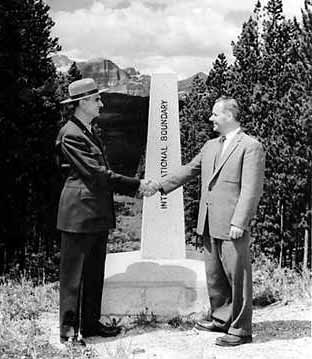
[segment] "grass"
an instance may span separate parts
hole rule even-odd
[[[192,313],[186,316],[179,316],[174,317],[168,321],[168,324],[170,327],[182,330],[188,330],[192,329],[199,318],[198,319],[198,315],[195,314],[197,313]]]
[[[41,327],[39,319],[41,314],[47,312],[56,312],[58,309],[58,283],[46,284],[35,286],[31,280],[22,277],[15,280],[11,280],[1,279],[0,290],[0,359],[9,359],[13,358],[24,359],[75,359],[96,358],[96,353],[93,352],[91,348],[77,349],[68,347],[66,350],[60,350],[52,346],[49,342],[49,334],[46,328]]]
[[[294,270],[287,268],[279,268],[275,260],[262,255],[254,260],[253,267],[253,304],[257,306],[265,306],[277,302],[281,302],[285,304],[295,301],[307,302],[311,302],[311,272],[308,270],[303,271],[299,270]]]
[[[159,322],[156,315],[152,312],[150,314],[148,308],[144,308],[146,309],[142,311],[135,315],[132,321],[131,322],[132,327],[142,327],[144,328],[149,327],[156,328]]]
[[[48,312],[56,313],[58,309],[58,282],[47,284],[35,285],[33,281],[22,276],[12,280],[5,278],[0,278],[0,359],[7,359],[15,358],[22,359],[74,359],[99,358],[96,352],[91,346],[81,349],[68,347],[62,350],[52,346],[49,342],[49,329],[42,326],[40,319],[41,314]],[[293,302],[311,302],[311,273],[307,271],[292,270],[287,268],[279,268],[273,259],[262,256],[255,259],[253,265],[253,277],[254,305],[263,306],[278,302],[286,304]],[[146,308],[131,318],[131,322],[126,331],[128,335],[134,334],[138,331],[149,331],[161,326],[156,315]],[[125,344],[117,341],[115,347],[107,347],[107,355],[113,359],[126,359],[134,356],[136,350]],[[192,328],[195,320],[192,316],[184,317],[178,316],[169,320],[168,325],[172,328],[180,330],[188,330]],[[285,335],[297,330],[294,323],[294,328],[284,328]],[[262,328],[258,325],[257,329],[259,332],[267,330],[267,327]],[[288,326],[287,322],[277,324],[281,327]]]
[[[34,281],[14,271],[15,280],[0,277],[0,359],[84,359],[88,358],[94,359],[99,357],[95,349],[89,346],[83,349],[68,347],[62,350],[51,345],[49,341],[49,331],[40,320],[40,316],[45,313],[58,313],[58,282],[47,284],[42,283],[36,286]],[[253,268],[253,282],[254,306],[265,306],[277,302],[287,304],[291,302],[311,303],[311,271],[292,270],[287,268],[279,268],[276,261],[263,255],[254,259]],[[109,235],[108,252],[132,251],[140,248],[142,199],[117,196],[116,201],[118,216],[117,229]],[[156,315],[145,308],[139,313],[131,317],[125,331],[129,336],[167,326],[176,330],[190,330],[197,319],[192,315],[183,317],[179,316],[170,319],[167,324],[161,323]],[[255,323],[255,331],[263,336],[266,332],[268,338],[280,333],[285,338],[293,337],[293,333],[299,334],[308,332],[304,323],[300,329],[297,322],[276,322],[277,329],[270,323]],[[113,346],[105,346],[107,356],[112,359],[125,359],[132,358],[137,354],[141,354],[143,349],[133,348],[130,341],[127,343],[117,340]],[[108,324],[113,325],[119,324],[113,317]]]

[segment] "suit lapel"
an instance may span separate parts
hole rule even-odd
[[[93,136],[96,140],[103,156],[105,164],[108,169],[110,169],[109,163],[107,159],[106,152],[106,148],[104,144],[98,135],[94,133]]]
[[[99,148],[101,152],[104,159],[105,164],[109,169],[109,165],[106,156],[105,151],[100,139],[94,134],[90,132],[82,122],[76,118],[77,117],[72,116],[71,121],[76,124],[76,126],[80,128],[80,129],[86,137],[88,137],[91,142]]]
[[[226,162],[230,157],[231,155],[235,150],[239,144],[242,138],[243,133],[240,131],[233,139],[228,146],[225,151],[220,160],[218,165],[215,169],[212,175],[208,185],[209,185],[220,171]],[[218,146],[216,146],[215,156],[214,159],[216,157],[218,149]]]
[[[217,157],[220,146],[219,138],[217,138],[214,143],[214,147],[212,148],[211,155],[211,161],[209,161],[210,167],[210,175],[212,176],[214,172],[216,159]]]
[[[74,123],[76,124],[76,126],[80,128],[80,129],[86,137],[88,137],[90,141],[94,143],[98,148],[99,146],[98,140],[95,137],[87,128],[80,120],[73,116],[70,120]]]

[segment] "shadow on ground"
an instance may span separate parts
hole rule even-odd
[[[296,339],[304,337],[311,337],[311,321],[289,320],[281,321],[265,321],[253,324],[253,342],[259,343],[264,342],[275,340],[283,340]]]

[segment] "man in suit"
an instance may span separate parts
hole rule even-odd
[[[115,219],[113,203],[113,192],[117,191],[121,193],[135,193],[137,189],[144,190],[144,181],[114,173],[109,167],[105,154],[105,149],[101,141],[92,130],[91,123],[94,118],[98,116],[103,105],[101,101],[100,93],[93,79],[84,79],[72,82],[69,86],[70,98],[61,102],[74,105],[74,114],[60,130],[57,138],[56,145],[60,165],[67,168],[67,177],[60,197],[57,221],[57,227],[61,232],[60,294],[60,332],[61,342],[72,342],[79,345],[85,345],[82,337],[97,336],[114,336],[120,333],[120,329],[105,326],[99,321],[101,312],[101,302],[103,286],[107,236],[109,229],[115,227]]]
[[[222,346],[234,346],[252,341],[252,279],[249,246],[250,242],[248,227],[249,221],[255,214],[260,197],[262,193],[264,174],[264,154],[261,144],[255,139],[247,135],[241,130],[239,120],[239,109],[236,99],[221,97],[215,103],[210,120],[215,131],[219,132],[220,137],[206,142],[199,154],[189,163],[183,166],[174,174],[168,176],[159,183],[159,189],[165,193],[169,193],[195,176],[201,174],[201,195],[197,230],[198,234],[204,236],[204,244],[207,284],[211,309],[211,321],[201,320],[196,325],[196,329],[227,333],[223,336],[216,339],[216,344]]]

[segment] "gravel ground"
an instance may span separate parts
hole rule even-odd
[[[162,325],[158,328],[140,329],[131,330],[124,335],[114,338],[89,338],[87,343],[98,355],[99,359],[203,359],[226,359],[230,358],[249,359],[298,359],[310,358],[312,349],[311,330],[311,307],[307,304],[298,303],[286,305],[278,304],[254,310],[253,327],[253,343],[231,348],[217,347],[214,343],[218,333],[199,332],[194,329],[184,330],[172,329],[167,325]],[[58,339],[58,316],[54,313],[46,313],[42,318],[41,323],[50,333],[50,343],[57,348],[63,348]]]

